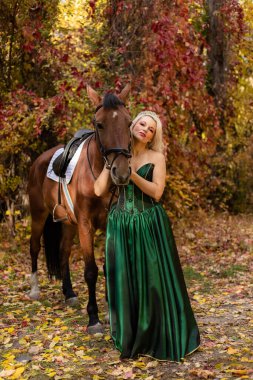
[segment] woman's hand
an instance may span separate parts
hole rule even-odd
[[[130,176],[130,180],[133,180],[134,177],[136,173],[137,172],[133,170],[131,166],[130,168],[131,173]]]

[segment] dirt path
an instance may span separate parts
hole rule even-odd
[[[128,360],[120,361],[118,353],[114,348],[107,327],[104,334],[91,336],[86,333],[87,320],[85,287],[83,281],[83,263],[75,253],[72,264],[74,287],[78,292],[81,303],[80,309],[69,308],[64,306],[59,283],[49,283],[45,270],[45,264],[42,255],[39,263],[42,295],[40,302],[30,302],[25,294],[28,289],[30,265],[28,253],[28,237],[24,234],[14,242],[9,242],[1,236],[0,259],[1,272],[0,277],[0,329],[0,379],[83,379],[87,380],[112,379],[159,379],[163,380],[204,379],[253,379],[253,335],[252,331],[253,271],[253,216],[231,216],[224,214],[208,216],[202,212],[191,216],[185,221],[180,221],[174,227],[176,238],[192,304],[201,331],[201,347],[181,363],[160,362],[146,358],[133,361]],[[102,271],[102,244],[98,238],[96,252],[100,269],[99,275],[98,294],[101,319],[105,317],[106,309],[104,298],[104,281]]]

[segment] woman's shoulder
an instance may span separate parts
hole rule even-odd
[[[159,164],[165,162],[165,157],[163,153],[151,150],[149,152],[149,157],[151,161],[154,165]]]

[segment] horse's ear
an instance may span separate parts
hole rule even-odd
[[[130,83],[126,83],[128,84],[126,85],[118,96],[118,98],[120,98],[124,103],[126,99],[127,98],[129,93],[131,89],[131,85]]]
[[[93,104],[93,105],[97,107],[97,106],[102,103],[100,102],[102,101],[100,96],[98,94],[91,86],[87,85],[86,87],[88,96],[91,101]]]

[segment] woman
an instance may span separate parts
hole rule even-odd
[[[121,358],[134,358],[139,355],[147,355],[157,359],[179,361],[199,346],[199,331],[192,311],[185,284],[181,267],[168,216],[159,202],[165,187],[166,168],[162,140],[162,125],[160,119],[153,111],[143,111],[134,119],[130,128],[132,136],[132,151],[131,166],[132,170],[130,183],[120,189],[120,194],[117,202],[110,211],[108,217],[106,239],[106,268],[111,334],[116,347],[121,353]],[[99,196],[103,195],[108,189],[110,185],[110,172],[105,167],[95,183],[94,187],[95,193]]]

